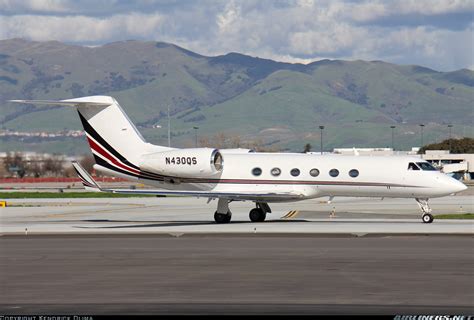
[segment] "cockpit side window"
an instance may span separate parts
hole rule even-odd
[[[437,169],[429,163],[427,162],[418,162],[416,163],[422,170],[427,171],[437,171]]]
[[[408,170],[420,170],[420,169],[415,163],[411,162],[410,162],[408,166]]]

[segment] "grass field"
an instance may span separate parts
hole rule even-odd
[[[154,195],[127,194],[104,193],[94,192],[62,192],[64,193],[56,192],[0,192],[0,199],[19,199],[34,198],[32,199],[41,198],[119,198],[142,197],[154,197]]]
[[[445,214],[435,215],[434,218],[437,219],[474,219],[474,213],[465,213],[463,214]]]

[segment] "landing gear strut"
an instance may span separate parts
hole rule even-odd
[[[259,202],[256,203],[256,208],[252,209],[249,213],[249,217],[252,222],[261,222],[265,221],[267,213],[271,213],[271,209],[267,203]]]
[[[431,213],[432,210],[428,204],[428,199],[424,199],[416,198],[416,200],[420,208],[423,213],[422,217],[422,221],[425,223],[432,223],[434,219],[432,214]]]
[[[229,208],[228,203],[229,205],[229,200],[220,198],[218,201],[218,204],[217,209],[214,215],[215,222],[220,224],[223,223],[229,223],[231,220],[232,214]]]

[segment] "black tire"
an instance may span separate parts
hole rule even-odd
[[[432,223],[434,219],[434,217],[430,214],[423,214],[422,219],[423,223]]]
[[[252,222],[261,222],[265,221],[266,215],[266,213],[262,210],[258,208],[253,208],[249,213],[249,217]]]
[[[232,216],[230,211],[229,210],[227,214],[223,214],[219,213],[216,211],[214,215],[215,222],[219,224],[224,223],[229,223],[231,220],[231,216]]]

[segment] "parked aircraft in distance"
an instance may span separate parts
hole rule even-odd
[[[262,222],[271,211],[269,203],[297,201],[329,196],[414,198],[422,211],[422,221],[430,224],[433,220],[428,202],[429,198],[446,196],[467,189],[464,184],[438,171],[429,163],[418,157],[396,156],[352,156],[291,153],[261,153],[243,149],[186,148],[180,149],[148,144],[114,98],[109,96],[90,96],[59,101],[39,100],[12,100],[12,102],[72,106],[76,107],[96,162],[93,168],[104,173],[140,182],[161,189],[113,189],[101,188],[84,169],[74,162],[75,168],[87,189],[104,192],[205,197],[218,200],[214,218],[217,223],[227,223],[231,221],[230,202],[247,200],[255,203],[255,207],[250,210],[249,217],[252,222]]]

